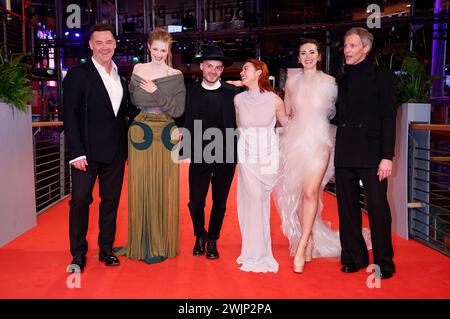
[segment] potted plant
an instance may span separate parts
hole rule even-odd
[[[0,214],[0,247],[17,237],[32,227],[36,225],[36,214],[35,191],[33,139],[31,117],[31,109],[28,104],[32,96],[32,91],[28,84],[22,60],[26,54],[15,54],[9,55],[1,50],[0,55],[0,174],[0,201],[1,205]]]
[[[27,113],[29,106],[28,104],[32,97],[32,90],[28,83],[29,81],[24,72],[25,65],[22,61],[27,54],[21,53],[14,53],[9,56],[4,51],[0,51],[0,102],[14,106],[21,111]]]
[[[428,103],[431,83],[431,78],[426,71],[424,65],[417,58],[410,56],[406,56],[403,61],[398,82],[398,101],[401,103]]]

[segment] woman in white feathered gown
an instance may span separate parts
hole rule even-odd
[[[282,224],[282,229],[290,244],[290,253],[294,256],[294,271],[299,273],[303,272],[305,262],[318,257],[340,257],[341,248],[338,231],[333,231],[328,223],[323,222],[321,215],[323,206],[321,198],[324,188],[334,173],[333,159],[334,154],[335,126],[330,124],[329,120],[335,113],[335,102],[337,94],[337,86],[334,78],[317,69],[317,65],[321,60],[320,47],[316,40],[307,39],[300,42],[299,62],[303,65],[303,69],[288,78],[286,85],[285,105],[287,113],[291,115],[291,119],[287,128],[281,137],[280,162],[280,174],[275,190],[275,197]]]

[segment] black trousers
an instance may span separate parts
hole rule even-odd
[[[107,164],[95,162],[89,162],[86,173],[76,169],[72,169],[72,196],[69,202],[70,207],[69,218],[70,252],[71,251],[72,256],[86,255],[88,248],[88,243],[86,239],[86,235],[88,230],[89,214],[89,207],[93,200],[92,192],[97,176],[99,180],[99,193],[101,200],[99,207],[99,226],[98,245],[101,252],[110,253],[115,239],[117,210],[119,203],[124,175],[125,159],[125,155],[117,155],[111,163]]]
[[[391,271],[395,271],[395,267],[393,261],[393,250],[391,236],[391,214],[387,198],[387,179],[379,182],[377,174],[377,168],[348,168],[336,167],[335,174],[336,190],[340,223],[340,239],[342,248],[341,259],[342,264],[349,263],[354,263],[362,268],[369,264],[369,258],[367,248],[361,232],[362,226],[362,215],[358,200],[359,200],[359,180],[361,180],[364,186],[366,196],[369,221],[370,225],[374,263],[380,266],[381,270]]]
[[[219,239],[221,229],[226,209],[226,204],[229,192],[235,172],[235,168],[236,164],[232,163],[214,163],[210,164],[204,163],[191,163],[189,167],[189,201],[188,205],[194,228],[194,236],[200,236],[204,234],[205,216],[204,207],[210,183],[212,187],[212,206],[209,223],[208,234],[208,239],[215,240]]]

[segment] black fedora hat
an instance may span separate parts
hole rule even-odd
[[[213,60],[222,61],[224,65],[224,67],[227,67],[233,64],[233,60],[231,58],[224,56],[223,52],[219,47],[215,46],[204,46],[202,50],[202,55],[194,58],[192,63],[196,63],[199,64],[204,61],[207,60]]]

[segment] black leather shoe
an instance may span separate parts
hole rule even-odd
[[[103,253],[100,253],[99,256],[99,260],[100,262],[104,262],[106,266],[116,266],[120,265],[120,262],[117,256],[116,256],[112,253],[107,254]]]
[[[219,258],[219,254],[217,249],[216,240],[208,240],[206,246],[206,257],[209,259],[215,259]]]
[[[341,271],[345,273],[352,273],[356,272],[360,269],[364,267],[362,267],[357,266],[355,263],[347,263],[342,265]]]
[[[385,270],[381,270],[380,273],[380,278],[383,279],[387,279],[392,277],[394,273],[395,272]]]
[[[205,254],[206,236],[207,236],[206,233],[205,234],[201,236],[197,236],[193,250],[193,255],[196,256],[200,256]]]
[[[69,266],[69,271],[74,272],[83,272],[86,265],[86,257],[83,255],[79,255],[81,256],[74,256],[72,261],[70,265]]]

